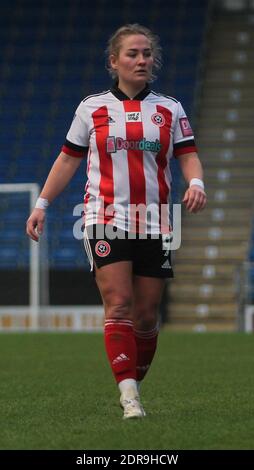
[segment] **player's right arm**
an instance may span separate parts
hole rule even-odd
[[[44,186],[39,197],[46,199],[51,203],[64,189],[68,184],[74,175],[80,165],[83,158],[74,157],[69,155],[62,151],[55,161],[49,173]],[[35,241],[39,241],[39,236],[43,231],[45,219],[45,209],[34,208],[30,216],[27,221],[26,228],[27,235]]]

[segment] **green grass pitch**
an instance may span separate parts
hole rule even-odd
[[[119,394],[106,359],[102,334],[68,333],[0,334],[0,449],[120,449],[254,449],[254,343],[253,336],[241,333],[230,334],[216,333],[172,333],[161,331],[156,358],[143,384],[141,394],[147,417],[141,420],[122,421],[122,412],[119,406]]]

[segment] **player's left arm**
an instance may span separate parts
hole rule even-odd
[[[187,210],[192,213],[196,213],[200,211],[205,207],[207,200],[206,194],[204,190],[201,186],[191,183],[192,178],[197,178],[203,181],[203,171],[201,163],[199,158],[196,152],[192,152],[190,153],[186,153],[178,156],[178,160],[185,180],[189,186],[185,193],[182,201],[186,206]]]

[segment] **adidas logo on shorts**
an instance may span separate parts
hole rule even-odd
[[[171,267],[169,260],[167,260],[162,264],[161,268],[166,269],[170,269]]]

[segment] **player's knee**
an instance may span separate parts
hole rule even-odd
[[[123,319],[130,319],[132,315],[132,299],[128,296],[116,296],[111,299],[111,300],[107,302],[106,309],[106,318]]]
[[[141,305],[135,308],[135,325],[136,329],[144,331],[148,331],[154,328],[157,324],[158,322],[159,306],[156,302],[156,304],[145,305],[141,306]]]

